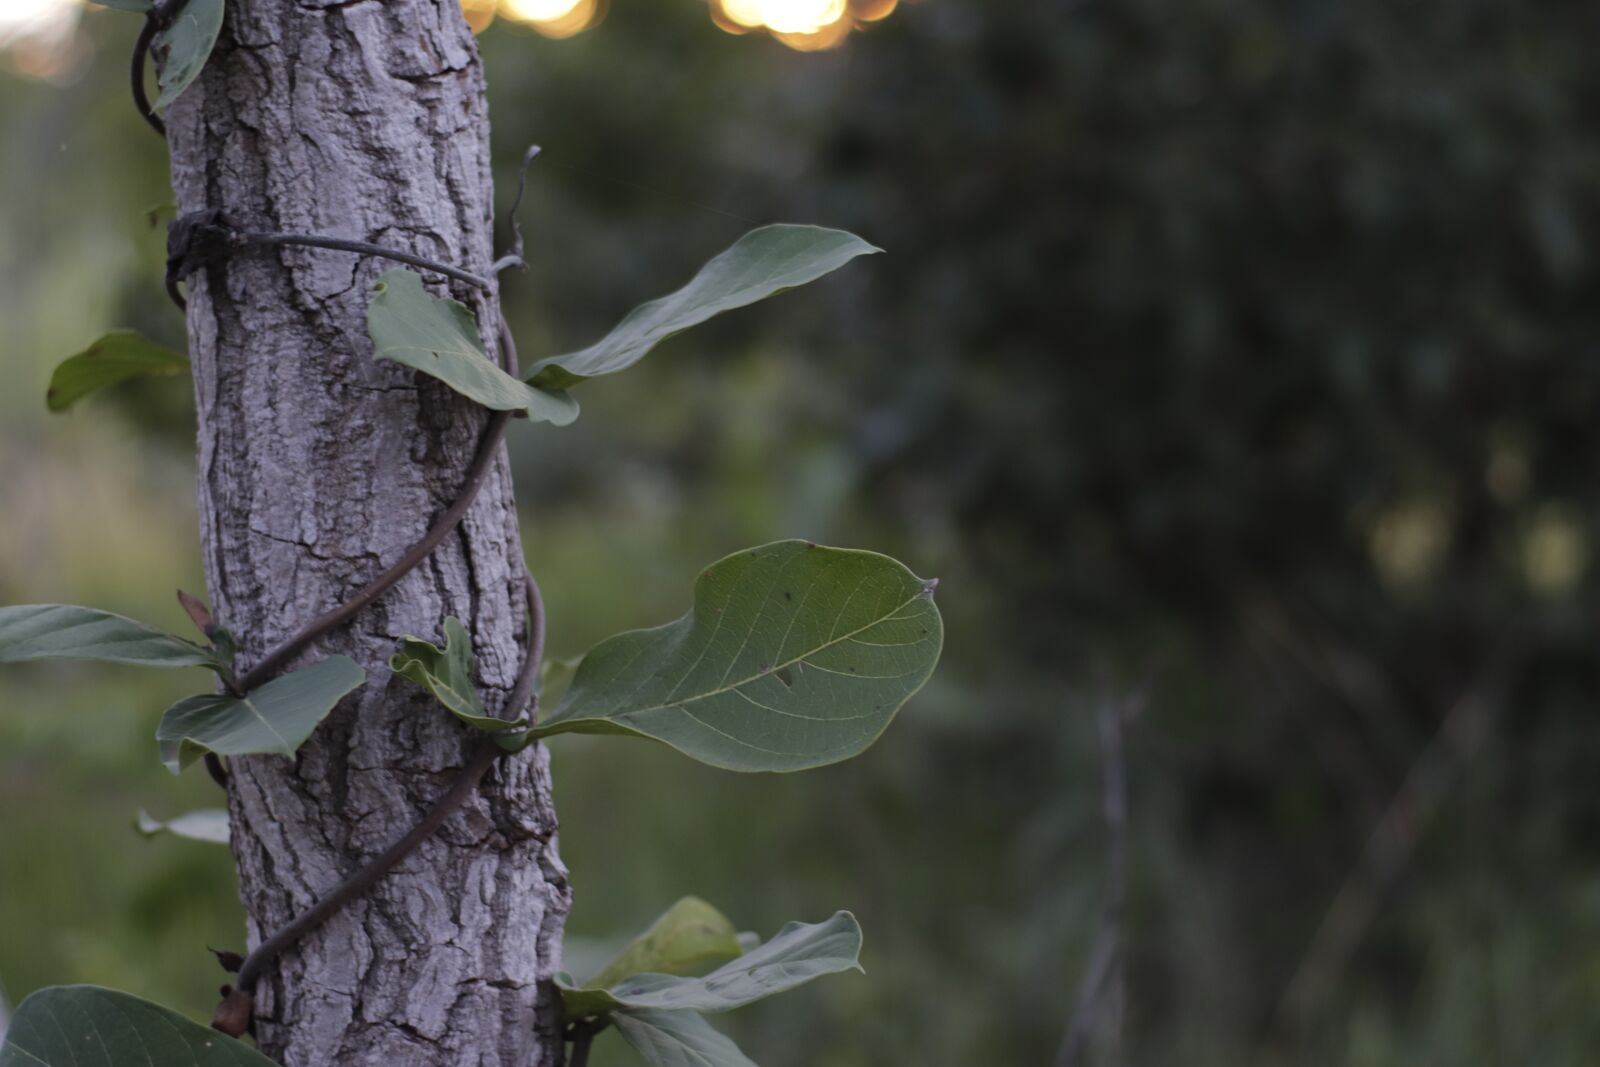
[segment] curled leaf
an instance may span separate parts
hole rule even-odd
[[[628,944],[619,955],[585,985],[603,989],[634,974],[648,972],[682,975],[692,974],[706,966],[739,956],[742,952],[737,931],[723,914],[701,898],[686,895],[654,921],[648,929]]]
[[[470,639],[459,619],[450,616],[444,622],[446,644],[443,649],[425,640],[409,636],[403,638],[400,650],[391,657],[391,670],[426,689],[450,712],[472,728],[489,733],[497,733],[525,729],[529,719],[505,720],[490,715],[483,705],[475,684],[475,662]]]
[[[577,417],[578,405],[566,394],[533,387],[504,372],[488,355],[472,312],[459,302],[429,295],[419,275],[406,269],[387,270],[377,281],[368,309],[368,328],[378,359],[394,361],[437,378],[456,392],[494,411],[526,411],[531,419],[565,426]]]
[[[859,924],[849,911],[840,911],[824,922],[812,924],[792,922],[784,926],[772,939],[700,978],[656,973],[638,973],[599,989],[593,982],[578,990],[558,981],[568,1014],[579,1017],[600,1015],[621,1010],[716,1012],[730,1010],[788,990],[822,976],[860,968],[859,959],[862,937]]]

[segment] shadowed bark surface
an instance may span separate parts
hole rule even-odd
[[[305,621],[334,606],[403,553],[454,496],[487,416],[411,370],[373,360],[364,315],[371,282],[391,264],[313,248],[242,249],[191,279],[188,326],[199,410],[199,502],[207,574],[216,617],[238,637],[244,669]],[[206,71],[167,115],[179,213],[218,208],[234,227],[331,235],[384,243],[487,274],[492,260],[492,190],[483,79],[475,45],[454,0],[338,3],[230,0],[227,26]],[[257,991],[257,1023],[262,1049],[291,1067],[436,1064],[535,1067],[555,1062],[548,977],[556,969],[569,889],[557,852],[547,759],[541,748],[499,762],[479,795],[369,894],[281,958]],[[347,652],[369,671],[368,685],[339,707],[295,759],[235,759],[230,790],[234,845],[253,946],[414,825],[464,762],[475,741],[422,691],[389,675],[387,660],[401,634],[438,638],[445,615],[460,616],[472,634],[490,707],[510,690],[525,641],[523,566],[504,451],[460,530],[354,623],[322,639],[296,662]],[[478,312],[485,337],[495,336],[494,311],[481,294],[458,284],[451,294]]]

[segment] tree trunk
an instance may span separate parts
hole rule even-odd
[[[430,379],[373,358],[364,315],[372,280],[392,263],[308,248],[244,248],[189,279],[188,327],[199,411],[199,513],[214,612],[239,640],[241,670],[315,615],[335,606],[402,554],[455,496],[487,416]],[[218,208],[233,227],[344,236],[395,246],[488,275],[492,258],[492,189],[484,83],[475,44],[455,0],[229,0],[226,29],[205,71],[166,116],[180,213]],[[559,1049],[551,987],[569,895],[557,848],[546,755],[538,748],[496,764],[476,797],[372,891],[278,959],[256,992],[257,1031],[262,1050],[290,1066],[549,1065]],[[368,670],[368,684],[338,707],[296,758],[234,759],[229,790],[235,853],[252,946],[306,908],[418,821],[477,744],[430,696],[389,674],[387,659],[405,633],[439,640],[445,615],[460,616],[472,635],[490,708],[510,690],[525,641],[523,563],[504,449],[463,525],[429,559],[351,623],[318,641],[297,663],[346,652]],[[485,338],[496,336],[496,308],[482,294],[458,285],[452,295],[477,311]]]

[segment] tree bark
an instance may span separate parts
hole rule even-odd
[[[199,413],[199,507],[207,575],[216,616],[239,640],[241,670],[312,617],[338,604],[405,551],[455,496],[487,416],[437,383],[373,358],[364,316],[372,280],[393,264],[315,248],[244,248],[189,279],[188,327]],[[204,72],[166,116],[180,213],[218,208],[233,227],[331,235],[385,243],[488,275],[492,258],[492,189],[484,83],[474,41],[454,0],[229,0],[226,28]],[[560,1049],[550,985],[570,895],[558,850],[546,755],[540,748],[498,762],[477,796],[372,891],[280,958],[256,991],[257,1032],[262,1049],[289,1066],[551,1065]],[[368,684],[340,705],[295,758],[234,759],[229,790],[234,846],[252,946],[306,908],[416,823],[478,743],[434,701],[387,670],[387,659],[404,633],[439,640],[445,615],[460,616],[473,637],[484,695],[492,709],[510,691],[525,641],[523,563],[504,449],[461,528],[382,599],[298,657],[300,665],[334,653],[350,654],[368,670]],[[452,294],[477,312],[485,339],[497,333],[494,301],[459,284]]]

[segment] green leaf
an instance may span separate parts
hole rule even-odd
[[[560,703],[528,736],[532,739],[566,732],[630,734],[659,740],[702,762],[737,771],[791,771],[835,762],[859,754],[881,734],[901,705],[927,681],[942,645],[942,622],[931,597],[936,583],[922,580],[894,560],[876,553],[819,547],[806,542],[784,541],[731,555],[704,571],[695,585],[694,610],[670,625],[613,636],[588,652]]]
[[[159,112],[171,104],[197,77],[208,59],[222,27],[225,7],[224,0],[187,0],[168,26],[156,38],[156,47],[162,60],[158,78],[160,93],[154,106]]]
[[[403,637],[401,650],[390,659],[391,670],[428,690],[453,714],[474,729],[491,733],[522,729],[528,726],[528,719],[506,720],[491,716],[483,706],[475,685],[475,659],[469,637],[460,621],[451,615],[444,622],[446,646],[443,650],[429,642],[412,636]]]
[[[602,341],[580,351],[548,358],[535,364],[527,378],[536,387],[561,390],[591,377],[618,372],[636,363],[661,341],[724,312],[739,308],[816,279],[840,267],[859,255],[882,251],[848,232],[805,225],[770,225],[748,232],[729,248],[709,261],[686,286],[671,294],[635,308]]]
[[[46,396],[48,409],[53,412],[65,411],[78,400],[96,390],[139,377],[172,375],[189,372],[190,362],[184,355],[154,343],[133,330],[116,330],[98,339],[82,352],[66,359],[54,371]]]
[[[90,0],[100,6],[139,13],[148,13],[153,6],[151,0]]]
[[[691,896],[682,898],[654,921],[645,932],[629,943],[610,963],[580,988],[566,978],[558,978],[566,1014],[573,1018],[607,1013],[616,1003],[604,990],[642,972],[687,976],[739,956],[744,949],[731,922],[703,899]]]
[[[148,838],[164,833],[192,840],[225,845],[229,843],[230,832],[228,811],[221,809],[205,809],[182,814],[164,822],[154,818],[142,809],[138,814],[135,826],[139,833]]]
[[[794,988],[823,975],[861,969],[858,960],[862,939],[860,927],[852,914],[842,910],[821,924],[788,923],[773,939],[700,978],[648,973],[635,974],[602,990],[586,989],[579,1002],[588,1016],[618,1009],[711,1012],[730,1010]]]
[[[711,1026],[703,1017],[692,1011],[618,1011],[612,1019],[621,1037],[654,1067],[757,1067],[731,1040]]]
[[[273,680],[241,697],[222,694],[192,696],[176,703],[165,712],[156,731],[163,763],[176,774],[207,751],[224,756],[275,754],[291,757],[342,697],[363,684],[366,672],[348,656],[333,656]]]
[[[194,1022],[169,1009],[119,991],[84,985],[50,987],[34,992],[18,1006],[0,1047],[0,1067],[244,1067],[273,1067],[273,1062],[246,1044]]]
[[[433,297],[424,289],[421,277],[412,271],[397,268],[380,276],[368,307],[368,330],[374,344],[376,358],[395,361],[435,377],[459,393],[494,411],[526,411],[531,419],[565,426],[577,418],[578,404],[565,394],[532,387],[506,373],[488,356],[472,312],[457,301]]]
[[[581,656],[572,657],[563,659],[546,656],[540,664],[537,692],[540,699],[540,706],[555,706],[562,698],[569,687],[582,660]]]
[[[160,667],[206,667],[217,671],[224,668],[213,651],[119,615],[84,607],[48,604],[0,607],[0,663],[50,658],[74,658]]]
[[[723,914],[701,898],[686,895],[657,918],[647,930],[628,944],[616,958],[586,984],[592,988],[606,988],[634,974],[648,972],[687,976],[707,966],[739,956],[742,951],[735,928]]]

